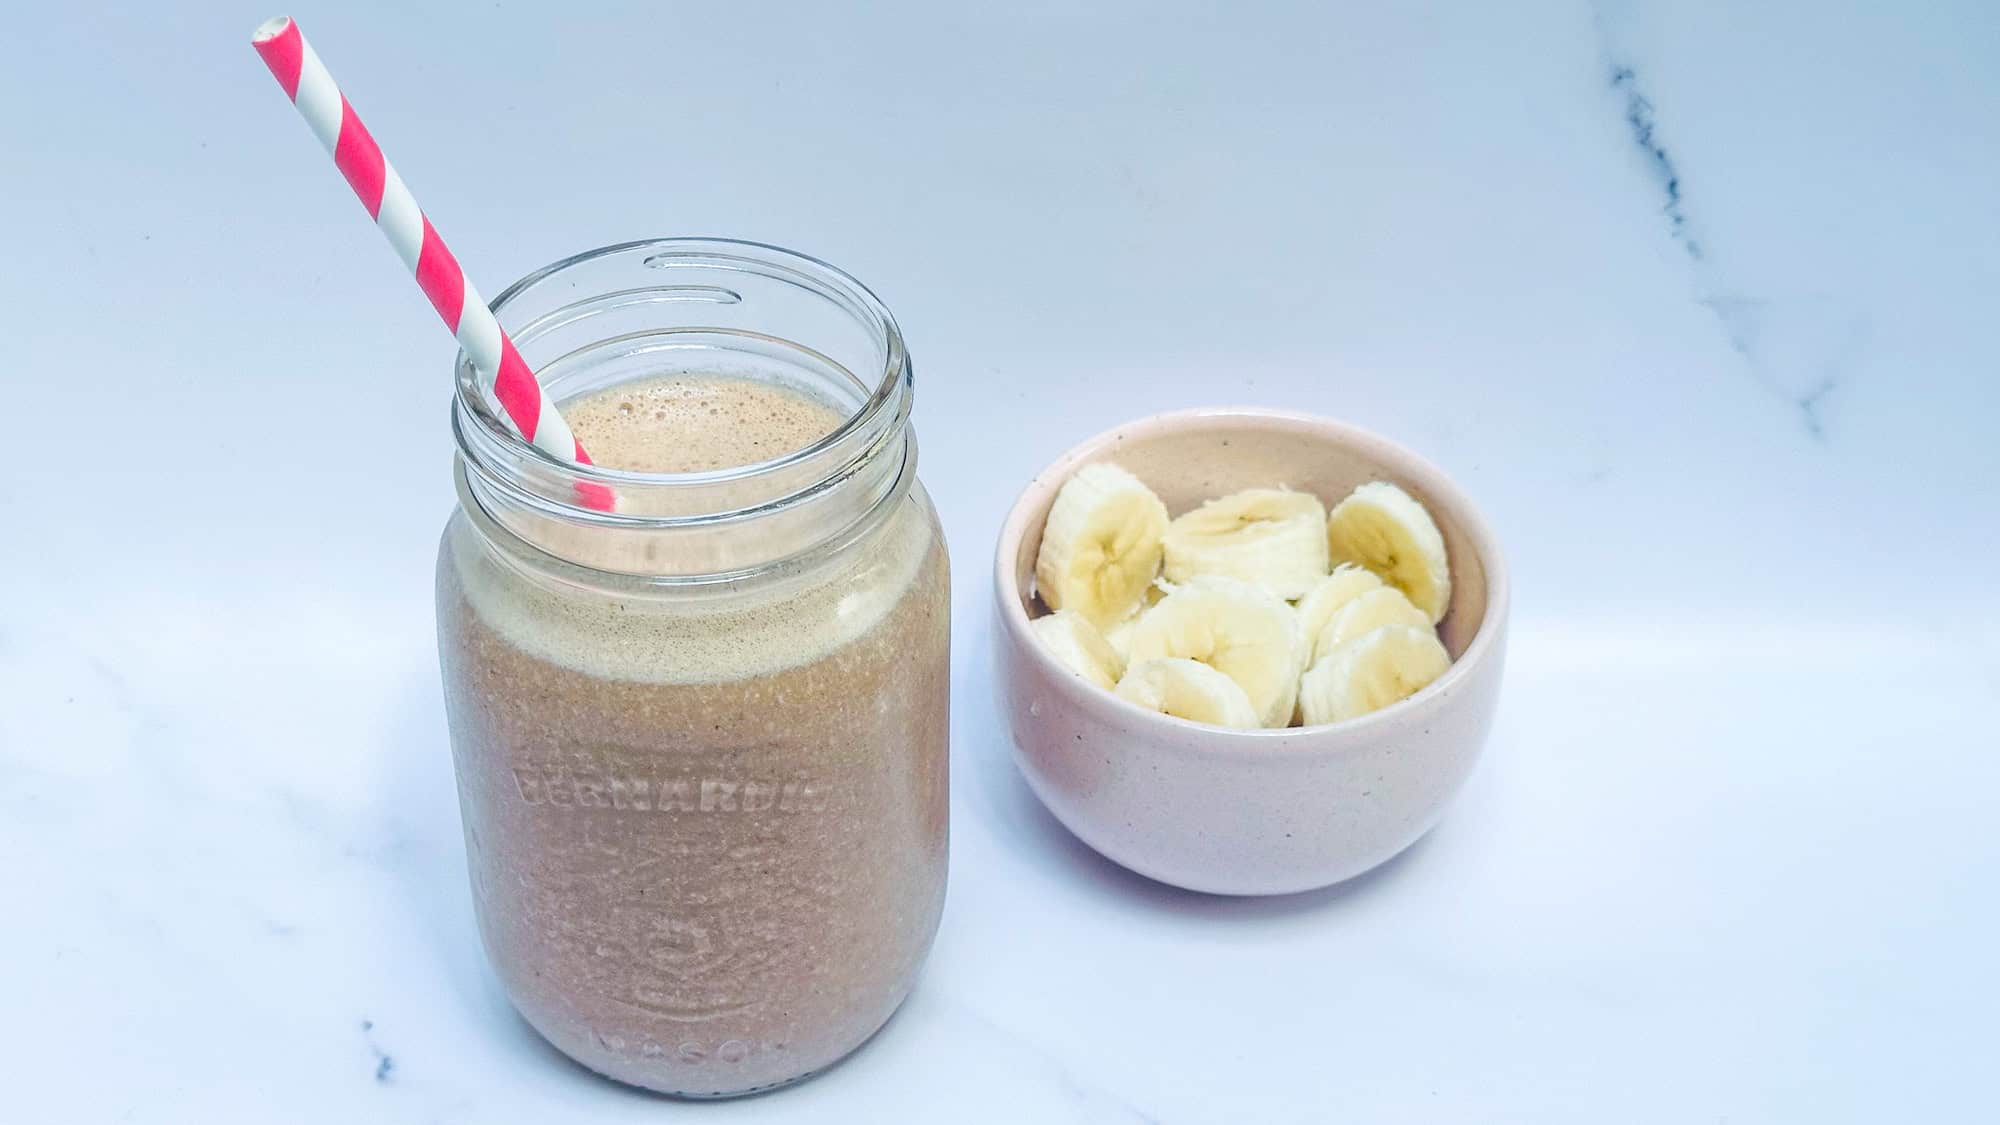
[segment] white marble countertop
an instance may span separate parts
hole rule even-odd
[[[2000,738],[2000,354],[1999,25],[1991,5],[1481,4],[1197,15],[1162,5],[991,18],[813,4],[763,16],[726,5],[323,5],[297,14],[485,290],[575,249],[649,234],[722,233],[793,245],[854,270],[898,311],[917,356],[924,475],[948,524],[956,583],[951,897],[930,966],[902,1015],[850,1063],[798,1089],[706,1110],[621,1090],[563,1062],[510,1013],[476,945],[434,663],[429,565],[448,505],[447,341],[245,44],[262,12],[218,3],[118,15],[52,4],[9,15],[0,78],[8,467],[0,477],[0,847],[10,883],[0,941],[0,1047],[14,1122],[619,1122],[712,1113],[732,1121],[1955,1120],[1990,1102],[1991,1013],[2000,999]],[[1516,565],[1515,641],[1489,753],[1444,824],[1400,860],[1343,888],[1278,901],[1205,898],[1146,882],[1097,859],[1043,814],[1011,768],[990,693],[986,578],[1000,514],[1032,471],[1085,434],[1153,410],[1229,400],[1317,410],[1381,429],[1442,462],[1486,506]]]

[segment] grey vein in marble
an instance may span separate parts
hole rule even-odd
[[[1592,4],[1593,27],[1610,88],[1620,97],[1625,126],[1664,198],[1659,210],[1667,221],[1668,235],[1687,255],[1698,291],[1697,301],[1714,316],[1730,349],[1743,360],[1745,372],[1756,387],[1797,411],[1807,435],[1816,442],[1826,440],[1821,404],[1841,384],[1841,372],[1861,335],[1858,319],[1850,315],[1813,340],[1807,355],[1780,356],[1769,344],[1771,321],[1784,321],[1794,328],[1818,309],[1785,309],[1774,318],[1770,299],[1731,291],[1697,235],[1689,213],[1681,167],[1661,136],[1655,100],[1644,90],[1637,67],[1615,44],[1612,23],[1622,21],[1626,5],[1613,0],[1598,0]]]
[[[1700,243],[1692,236],[1683,204],[1680,175],[1674,159],[1657,138],[1653,103],[1638,87],[1636,73],[1632,67],[1615,63],[1611,65],[1610,85],[1624,97],[1624,116],[1634,142],[1641,150],[1664,194],[1661,212],[1667,218],[1671,235],[1692,260],[1699,262],[1704,258]]]
[[[1745,359],[1752,377],[1763,389],[1797,407],[1810,436],[1823,441],[1825,434],[1818,407],[1826,395],[1840,386],[1840,371],[1859,342],[1860,326],[1857,320],[1820,307],[1824,302],[1795,302],[1779,320],[1778,327],[1791,329],[1786,339],[1773,332],[1772,302],[1759,298],[1716,294],[1701,298],[1701,303],[1716,316],[1732,349]],[[1813,320],[1816,313],[1834,322],[1799,329],[1800,322]],[[1795,351],[1803,343],[1808,354],[1787,356],[1787,351]],[[1787,380],[1777,372],[1789,368],[1797,377]]]
[[[373,1074],[375,1082],[386,1085],[392,1082],[396,1064],[395,1058],[376,1043],[373,1036],[374,1024],[372,1020],[365,1019],[359,1024],[375,1063]]]

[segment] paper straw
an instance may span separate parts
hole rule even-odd
[[[494,397],[527,441],[561,460],[589,465],[590,458],[471,282],[291,18],[277,16],[253,32],[253,45],[363,204],[474,365],[491,386]],[[609,491],[595,485],[579,488],[586,505],[607,510],[612,506]]]

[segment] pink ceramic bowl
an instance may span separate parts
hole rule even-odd
[[[1404,448],[1353,426],[1315,416],[1247,408],[1206,408],[1147,417],[1097,436],[1070,450],[1031,482],[1012,508],[999,537],[995,569],[999,689],[1022,773],[1043,802],[1073,833],[1105,856],[1145,876],[1200,892],[1279,895],[1331,885],[1371,869],[1405,849],[1434,824],[1471,770],[1489,731],[1502,673],[1508,602],[1507,570],[1492,534],[1467,497],[1436,467]],[[1455,662],[1444,676],[1407,700],[1358,719],[1322,727],[1244,731],[1213,727],[1144,711],[1064,670],[1030,636],[1034,563],[1045,518],[1061,484],[1081,465],[1114,460],[1147,482],[1176,515],[1209,498],[1252,486],[1284,485],[1318,495],[1331,506],[1365,480],[1393,480],[1426,505],[1445,536],[1454,590],[1440,633]]]

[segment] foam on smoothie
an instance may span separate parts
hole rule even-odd
[[[836,429],[846,418],[832,407],[782,387],[737,379],[675,375],[639,380],[583,396],[563,406],[562,413],[598,465],[632,472],[679,473],[710,471],[766,461],[803,448]]]
[[[710,589],[587,596],[569,588],[553,589],[523,575],[469,542],[452,544],[458,582],[477,617],[514,646],[545,661],[604,679],[656,683],[701,683],[743,679],[804,665],[865,637],[899,601],[933,546],[925,505],[914,495],[904,498],[870,540],[813,572]],[[563,403],[563,415],[599,465],[637,472],[700,472],[762,462],[808,446],[846,420],[840,410],[786,387],[725,377],[662,375],[607,388]],[[476,534],[462,519],[448,528],[448,536]],[[892,638],[870,637],[868,643],[894,643]]]

